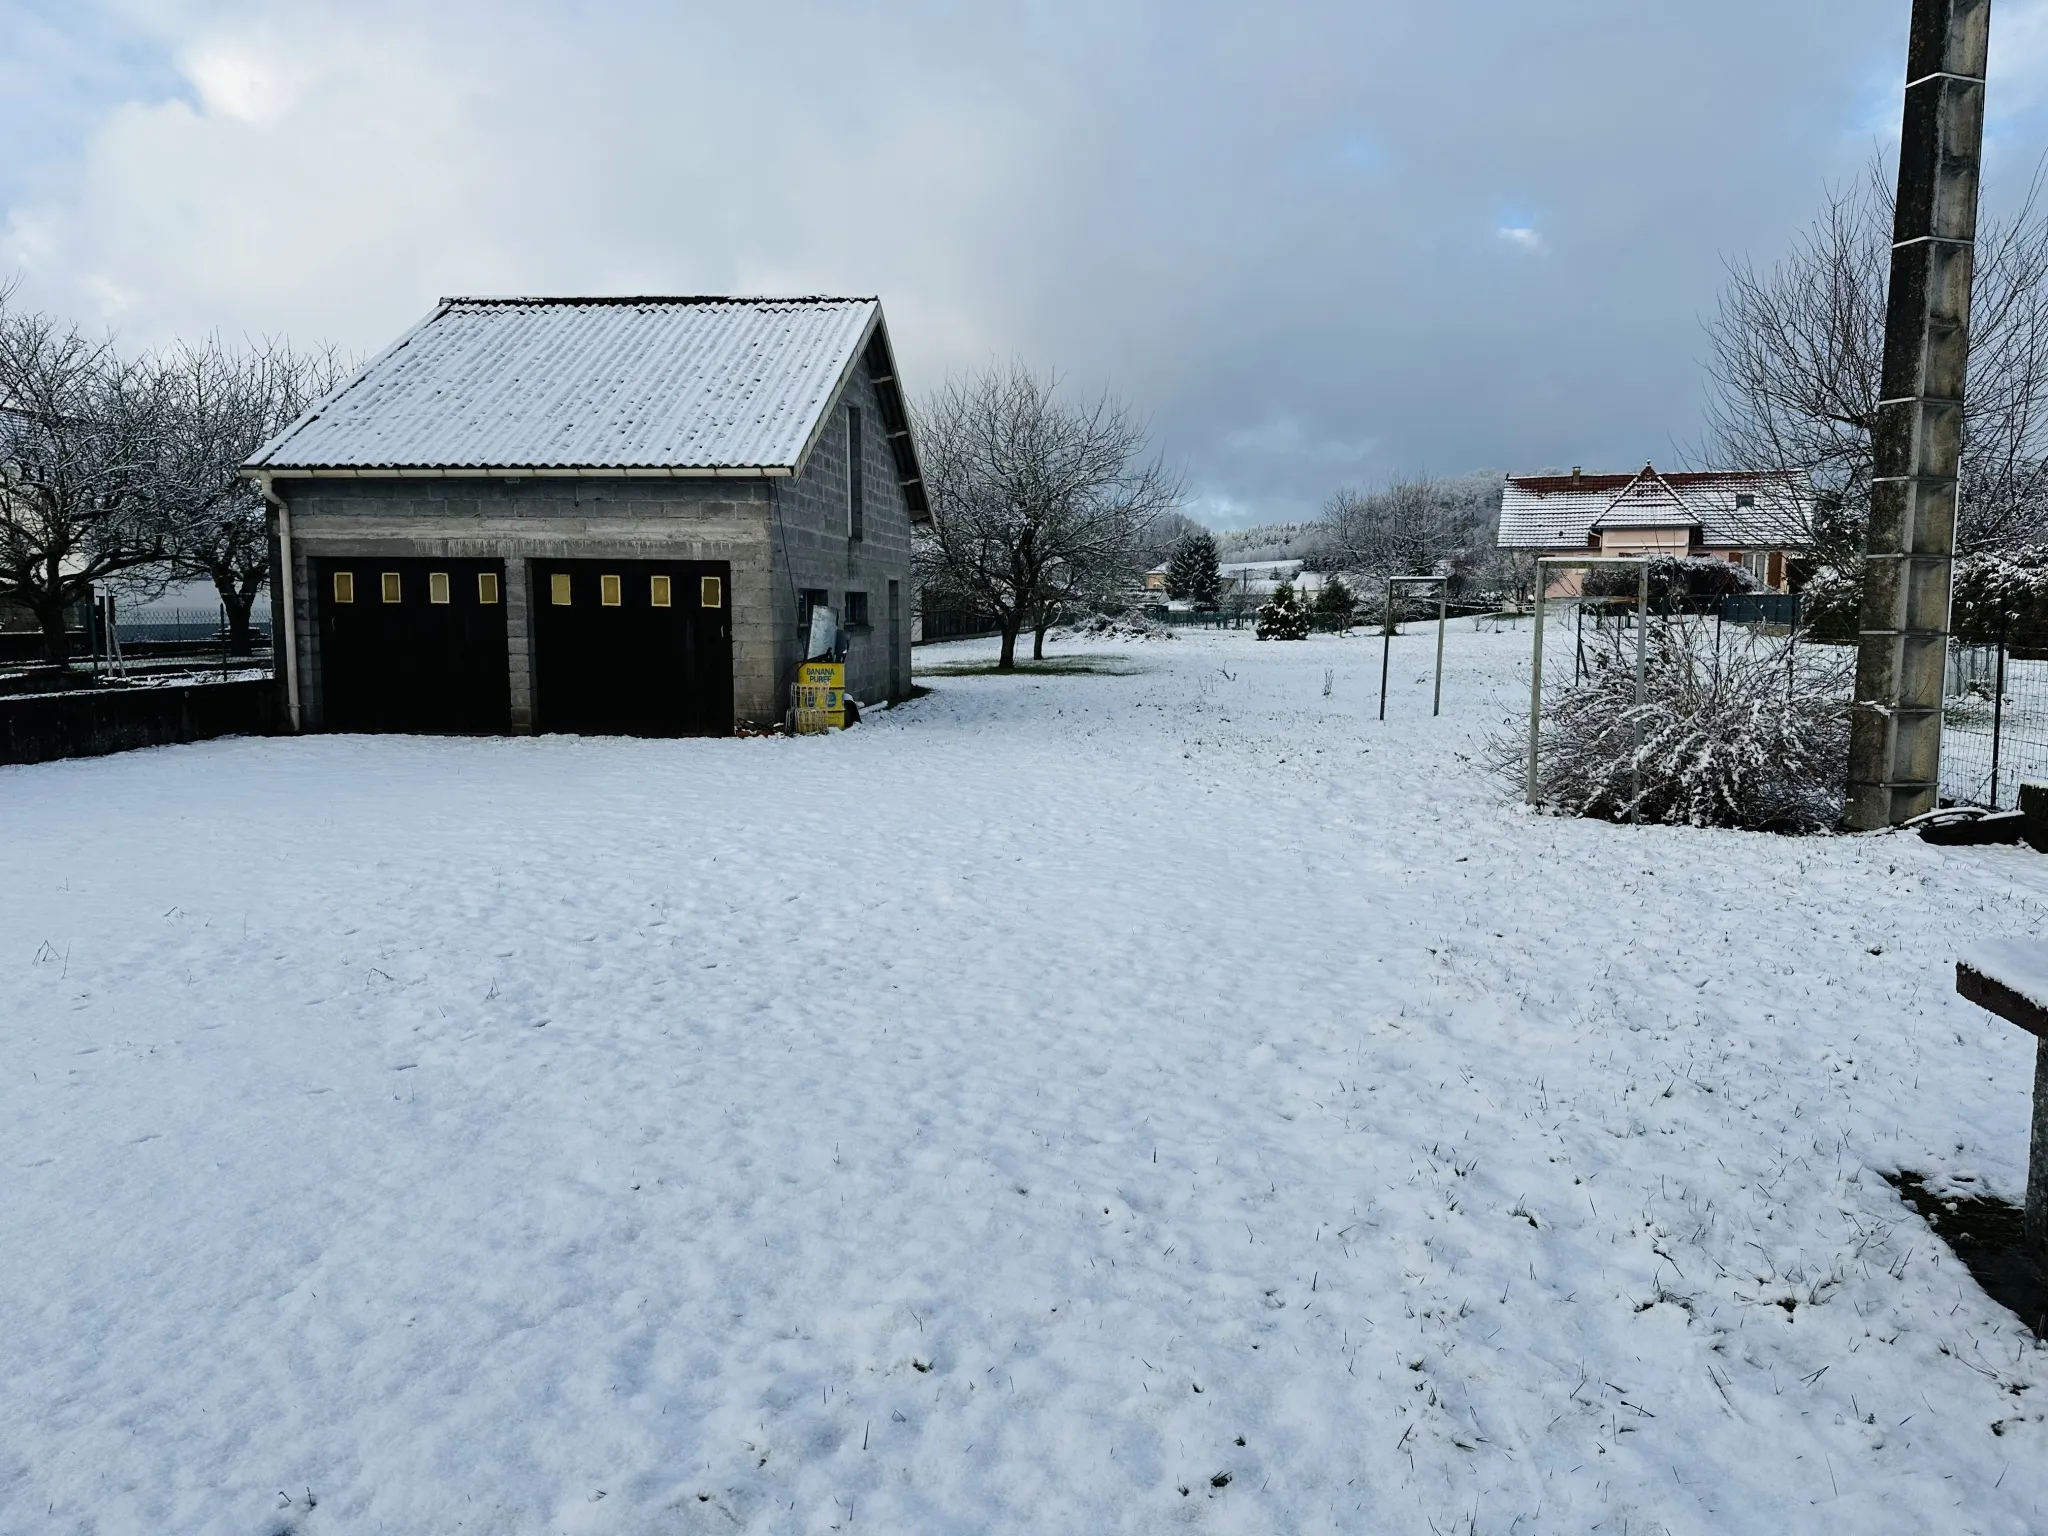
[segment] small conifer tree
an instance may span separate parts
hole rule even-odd
[[[1298,600],[1291,584],[1282,583],[1267,602],[1258,609],[1255,624],[1256,639],[1304,640],[1308,633],[1308,614]]]
[[[1206,533],[1197,533],[1183,539],[1174,549],[1166,574],[1168,595],[1172,598],[1191,601],[1198,608],[1214,607],[1220,594],[1221,580],[1218,551],[1213,537]]]
[[[1352,628],[1357,602],[1339,576],[1331,575],[1318,590],[1310,610],[1310,620],[1313,628],[1322,632],[1341,633]]]

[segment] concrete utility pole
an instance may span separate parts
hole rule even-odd
[[[1874,471],[1863,590],[1845,821],[1856,830],[1895,825],[1936,806],[1974,241],[1977,213],[1990,0],[1913,0],[1880,401],[1873,438]]]

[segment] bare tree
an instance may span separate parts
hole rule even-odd
[[[1810,471],[1817,499],[1809,530],[1819,564],[1838,571],[1853,570],[1861,559],[1870,501],[1871,439],[1879,399],[1893,213],[1893,191],[1882,167],[1874,163],[1862,183],[1831,193],[1824,209],[1784,260],[1764,271],[1745,261],[1731,264],[1717,315],[1711,324],[1709,457],[1735,467]],[[2048,213],[2041,208],[2039,175],[2014,213],[1981,220],[1975,249],[1969,384],[1966,397],[1957,553],[2009,548],[2039,536],[2048,520]]]
[[[94,583],[162,561],[167,552],[168,530],[160,495],[166,413],[163,389],[154,368],[119,356],[110,340],[94,340],[46,315],[11,308],[0,290],[0,594],[15,598],[34,612],[43,633],[47,658],[61,665],[69,660],[65,613],[89,593]]]
[[[1136,571],[1140,541],[1152,521],[1179,501],[1179,485],[1156,458],[1146,459],[1144,430],[1124,405],[1106,395],[1087,405],[1069,404],[1058,397],[1057,381],[1015,363],[947,384],[921,409],[919,435],[934,512],[934,531],[923,547],[923,577],[936,592],[955,595],[994,617],[1001,635],[1000,670],[1014,668],[1017,636],[1027,627],[1036,631],[1040,655],[1044,629],[1066,607],[1100,599],[1129,583]]]
[[[252,608],[270,573],[266,510],[259,490],[239,472],[252,453],[340,380],[344,368],[332,349],[301,355],[282,342],[267,342],[245,352],[231,351],[213,337],[201,346],[180,346],[159,361],[169,416],[165,455],[165,495],[175,532],[172,545],[173,562],[180,570],[212,581],[227,616],[229,650],[243,656],[253,650]]]
[[[1486,471],[1449,479],[1401,479],[1371,494],[1347,488],[1334,492],[1323,508],[1327,547],[1321,563],[1361,572],[1374,579],[1403,574],[1439,574],[1451,577],[1454,594],[1471,587],[1503,586],[1511,583],[1496,545],[1500,479]]]

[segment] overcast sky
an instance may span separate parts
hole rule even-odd
[[[377,350],[446,294],[879,292],[912,389],[1009,355],[1128,398],[1187,477],[1196,514],[1219,526],[1310,516],[1334,487],[1427,472],[1675,461],[1699,436],[1703,335],[1728,257],[1775,258],[1825,191],[1895,145],[1908,0],[1259,0],[1046,0],[958,5],[926,0],[364,1],[274,4],[171,0],[0,0],[0,272],[20,275],[19,300],[113,328],[136,346],[213,330]],[[2048,146],[2048,0],[2000,0],[1994,9],[1988,197],[2024,184]]]

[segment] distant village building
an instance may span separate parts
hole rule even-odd
[[[1708,471],[1660,473],[1647,463],[1639,473],[1586,474],[1576,467],[1567,475],[1509,475],[1503,485],[1498,540],[1500,547],[1532,550],[1544,555],[1665,555],[1722,558],[1743,564],[1764,588],[1785,590],[1788,557],[1805,549],[1814,500],[1807,476],[1792,472]],[[1552,591],[1578,591],[1577,577],[1561,575]]]
[[[1318,591],[1324,578],[1320,573],[1305,571],[1302,558],[1219,563],[1219,601],[1269,598],[1282,584],[1292,585],[1300,596],[1309,596]],[[1168,564],[1161,564],[1146,572],[1144,578],[1145,595],[1149,602],[1165,602],[1168,596]],[[1193,606],[1184,600],[1174,600],[1170,607]]]
[[[1302,558],[1224,563],[1219,566],[1224,594],[1240,593],[1248,597],[1269,597],[1283,584],[1293,586],[1299,595],[1309,595],[1319,590],[1323,578],[1320,573],[1305,570]]]
[[[814,607],[831,606],[848,634],[847,691],[866,702],[903,697],[909,688],[911,525],[930,521],[925,489],[879,302],[872,298],[655,298],[452,299],[255,454],[246,468],[270,499],[279,568],[278,665],[297,721],[308,730],[717,734],[782,717]]]

